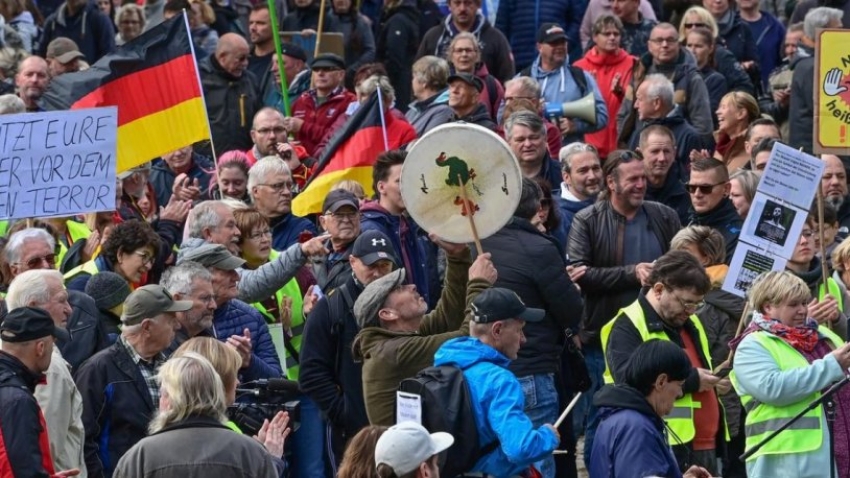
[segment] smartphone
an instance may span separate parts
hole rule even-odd
[[[323,291],[322,290],[320,286],[314,284],[312,293],[315,294],[318,300],[324,297]]]
[[[723,368],[714,375],[720,378],[725,378],[731,373],[732,369],[733,368]]]

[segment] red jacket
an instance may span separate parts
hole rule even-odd
[[[305,120],[296,137],[306,149],[309,155],[315,157],[314,151],[340,115],[344,115],[349,104],[356,99],[355,95],[340,87],[329,95],[321,106],[318,105],[315,90],[310,90],[302,94],[294,103],[292,107],[292,116]]]
[[[608,125],[603,129],[594,133],[588,133],[584,136],[586,142],[596,147],[602,160],[612,151],[617,150],[617,123],[614,119],[622,104],[626,88],[630,84],[634,67],[638,60],[622,49],[611,55],[600,53],[595,46],[587,52],[583,58],[575,62],[576,66],[590,73],[595,79],[606,104],[609,114]]]

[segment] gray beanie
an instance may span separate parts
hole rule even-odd
[[[366,327],[375,326],[379,324],[377,315],[392,290],[404,283],[405,277],[405,268],[400,268],[376,280],[367,285],[358,297],[354,304],[353,311],[358,325],[361,329]]]
[[[108,310],[124,302],[131,292],[130,286],[123,277],[113,272],[105,271],[92,275],[85,287],[85,293],[93,298],[99,310]]]

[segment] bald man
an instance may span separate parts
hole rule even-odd
[[[30,56],[21,61],[18,67],[18,72],[15,78],[15,83],[18,90],[18,95],[23,101],[28,112],[34,112],[43,111],[38,102],[46,90],[50,81],[49,70],[47,61],[40,57],[36,56]]]
[[[251,72],[247,70],[249,51],[248,42],[238,34],[228,33],[220,38],[215,53],[200,62],[200,72],[212,134],[212,141],[216,154],[220,155],[227,151],[235,150],[246,151],[254,145],[250,135],[252,119],[262,106],[257,87],[257,80]],[[208,156],[212,153],[209,146],[204,146],[197,151]]]

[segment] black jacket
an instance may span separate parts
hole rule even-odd
[[[348,305],[339,287],[330,292],[316,304],[305,324],[302,341],[299,383],[301,390],[317,403],[323,414],[334,428],[346,438],[352,437],[363,427],[370,424],[366,413],[362,382],[362,362],[355,361],[351,353],[351,346],[359,330],[352,309],[363,288],[352,274],[344,285],[350,293],[351,301]],[[344,317],[333,317],[332,310],[344,310]]]
[[[396,94],[396,107],[403,112],[407,112],[407,106],[412,98],[411,82],[412,78],[412,68],[422,33],[420,29],[422,14],[417,8],[415,0],[403,0],[399,6],[391,10],[385,10],[382,14],[379,31],[376,41],[377,47],[377,59],[385,64],[388,75]]]
[[[219,155],[231,150],[246,151],[254,145],[249,135],[254,115],[262,106],[257,80],[250,71],[245,70],[240,78],[235,77],[223,70],[213,54],[199,62],[199,71],[206,102],[208,115],[215,152]],[[209,146],[195,148],[197,153],[212,157]]]
[[[647,188],[645,196],[646,200],[657,202],[670,207],[676,212],[682,224],[687,223],[691,206],[690,197],[683,184],[674,166],[668,173],[665,183],[661,187],[656,188],[647,183]]]
[[[494,286],[506,288],[516,292],[528,307],[544,309],[547,317],[541,322],[526,324],[523,330],[528,341],[520,349],[518,358],[511,362],[510,369],[519,377],[540,373],[554,373],[558,371],[567,329],[577,330],[583,306],[581,296],[565,272],[566,262],[555,239],[540,232],[526,219],[514,217],[501,230],[481,241],[483,249],[488,252],[499,274]]]
[[[809,153],[813,153],[813,115],[815,106],[813,100],[814,78],[814,51],[800,43],[796,57],[791,66],[793,72],[791,86],[789,114],[790,128],[790,133],[788,141],[790,146],[796,149],[802,148]]]
[[[714,209],[708,212],[700,214],[691,209],[691,216],[690,225],[708,226],[720,232],[724,239],[726,247],[726,264],[730,263],[734,254],[743,223],[742,219],[738,214],[731,200],[725,197]]]
[[[75,381],[82,396],[84,407],[82,418],[86,433],[84,448],[86,465],[90,478],[111,477],[119,459],[136,443],[147,436],[147,427],[159,405],[153,403],[143,376],[121,343],[116,343],[87,360],[75,374]]]
[[[704,135],[700,135],[696,130],[684,117],[681,106],[675,106],[673,110],[665,117],[649,119],[645,121],[643,128],[635,130],[629,141],[629,149],[634,150],[639,146],[640,134],[643,129],[654,124],[664,126],[672,131],[676,146],[676,170],[680,181],[687,182],[690,174],[690,151],[705,149],[714,151],[714,140]]]
[[[86,360],[110,345],[105,325],[100,319],[100,314],[93,299],[85,293],[73,290],[68,290],[69,296],[69,303],[72,309],[72,314],[68,321],[67,329],[71,336],[70,342],[56,341],[64,358],[71,366],[74,371]]]
[[[758,65],[759,58],[757,45],[750,28],[741,19],[735,8],[730,8],[722,20],[726,20],[724,23],[718,22],[719,36],[724,45],[735,57],[740,62],[753,61]]]
[[[26,477],[42,477],[47,478],[49,474],[44,465],[45,458],[50,463],[50,456],[43,456],[44,448],[40,446],[43,439],[45,446],[47,441],[46,430],[39,406],[33,394],[37,383],[43,380],[43,375],[34,373],[15,357],[4,352],[0,352],[0,470],[9,470],[12,474],[3,476]]]
[[[290,13],[284,17],[279,19],[280,31],[287,32],[301,31],[307,29],[318,30],[318,25],[320,10],[320,2],[314,2],[306,7],[297,7]],[[342,32],[337,18],[331,14],[331,8],[327,8],[325,13],[322,31],[326,33],[335,32]],[[281,14],[285,12],[285,9],[280,9]]]
[[[732,52],[721,45],[717,45],[715,51],[715,57],[716,71],[722,75],[726,80],[728,91],[742,91],[750,94],[756,96],[756,90],[749,75],[743,68],[740,63]]]
[[[619,309],[634,301],[642,285],[635,274],[635,264],[622,264],[626,218],[613,209],[610,200],[602,200],[581,211],[574,217],[568,242],[568,256],[571,264],[588,266],[586,273],[578,281],[585,298],[585,304],[580,333],[582,341],[587,344],[599,344],[599,334],[602,327],[615,316]],[[655,235],[664,254],[668,251],[671,239],[679,231],[681,224],[675,211],[667,206],[647,201],[641,205],[649,221],[651,233]]]
[[[461,121],[481,126],[495,132],[498,128],[491,118],[484,104],[478,103],[475,109],[468,115],[460,117],[453,111],[449,119],[449,122],[454,122]]]

